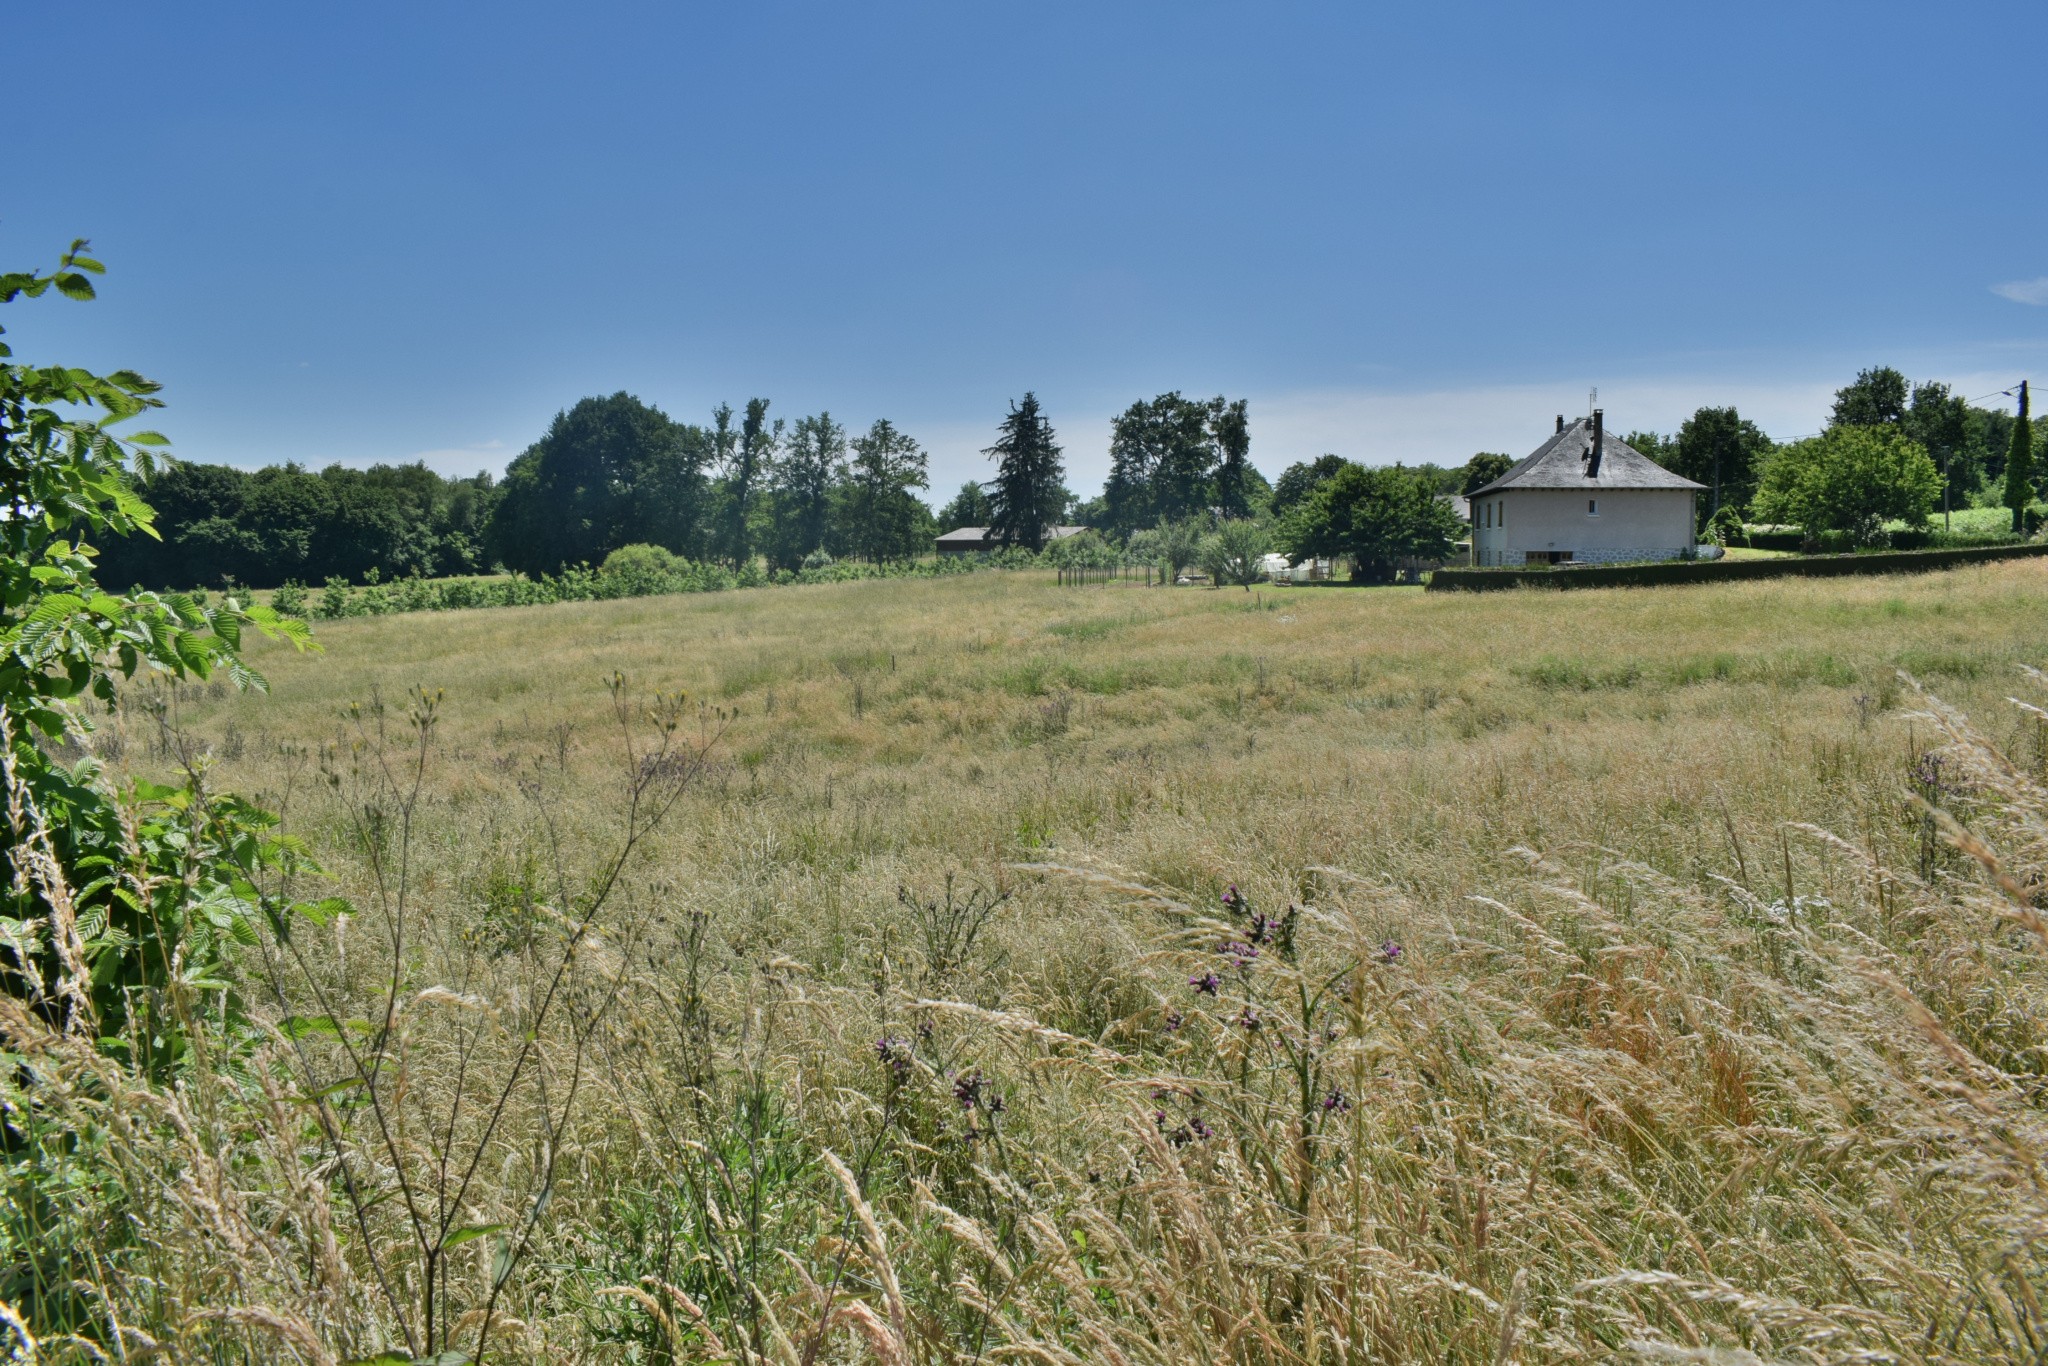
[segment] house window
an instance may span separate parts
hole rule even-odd
[[[1597,499],[1588,499],[1588,516],[1598,516]]]
[[[1495,525],[1504,527],[1505,523],[1505,505],[1500,503]]]

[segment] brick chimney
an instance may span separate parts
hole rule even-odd
[[[1563,433],[1565,425],[1562,414],[1556,415],[1556,433]]]
[[[1604,437],[1604,410],[1595,409],[1592,418],[1592,444],[1588,454],[1586,465],[1586,478],[1597,478],[1600,470]]]

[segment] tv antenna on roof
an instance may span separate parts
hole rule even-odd
[[[1597,392],[1597,385],[1589,390],[1589,398],[1587,412],[1589,420],[1598,403]]]

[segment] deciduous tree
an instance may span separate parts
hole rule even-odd
[[[1125,533],[1163,518],[1176,522],[1210,507],[1215,451],[1209,428],[1209,406],[1187,399],[1176,391],[1134,404],[1112,421],[1111,470],[1103,492],[1112,529]]]
[[[486,534],[491,555],[509,567],[529,574],[552,573],[574,563],[598,564],[611,550],[630,543],[656,544],[682,555],[700,555],[705,493],[703,467],[710,454],[710,440],[702,430],[677,424],[657,409],[622,391],[605,398],[586,398],[557,416],[542,439],[510,462],[501,499]]]
[[[885,419],[877,419],[866,433],[854,440],[845,504],[848,516],[842,539],[851,554],[877,563],[912,558],[922,547],[917,532],[930,515],[911,491],[928,487],[928,458],[920,444]]]
[[[1248,459],[1250,439],[1247,401],[1242,399],[1231,402],[1219,396],[1210,402],[1209,433],[1217,458],[1213,477],[1215,509],[1225,518],[1244,519],[1251,513],[1250,465]]]
[[[1909,383],[1901,372],[1891,367],[1874,367],[1861,371],[1853,383],[1837,391],[1830,425],[1866,426],[1897,425],[1903,423],[1908,409]]]
[[[1445,557],[1464,528],[1427,475],[1397,466],[1370,468],[1349,464],[1319,486],[1280,523],[1278,542],[1293,563],[1312,557],[1349,557],[1354,582],[1386,581],[1402,559],[1435,560]]]
[[[1464,466],[1459,491],[1461,495],[1468,496],[1505,474],[1514,464],[1513,458],[1505,454],[1489,452],[1478,452]]]
[[[1683,423],[1662,464],[1683,477],[1705,485],[1709,491],[1701,500],[1700,513],[1704,526],[1722,506],[1747,507],[1753,497],[1760,463],[1773,444],[1754,422],[1742,418],[1735,407],[1701,407]],[[1646,449],[1643,453],[1656,460],[1659,456]]]
[[[1269,528],[1250,518],[1230,518],[1222,521],[1215,531],[1204,537],[1200,545],[1199,560],[1212,582],[1219,587],[1228,584],[1249,588],[1265,575],[1260,563],[1270,548],[1271,540]]]
[[[1349,462],[1334,454],[1324,454],[1312,462],[1296,462],[1284,470],[1274,485],[1272,509],[1275,516],[1281,516],[1302,501],[1318,485],[1344,468]]]
[[[1820,436],[1774,448],[1765,460],[1754,505],[1760,519],[1798,525],[1812,538],[1829,531],[1844,532],[1859,545],[1878,542],[1886,521],[1901,520],[1912,526],[1923,525],[1939,499],[1942,478],[1924,449],[1895,425],[1835,425]]]
[[[796,421],[772,470],[774,512],[769,555],[778,569],[797,570],[806,556],[826,548],[833,495],[844,474],[847,447],[845,429],[825,412]]]
[[[980,482],[970,480],[963,484],[956,496],[936,513],[936,527],[940,534],[965,527],[988,527],[992,517],[989,496]]]

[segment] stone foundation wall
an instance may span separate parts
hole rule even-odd
[[[1624,549],[1575,549],[1572,562],[1580,564],[1665,561],[1683,559],[1686,553],[1686,548],[1654,549],[1628,548]]]

